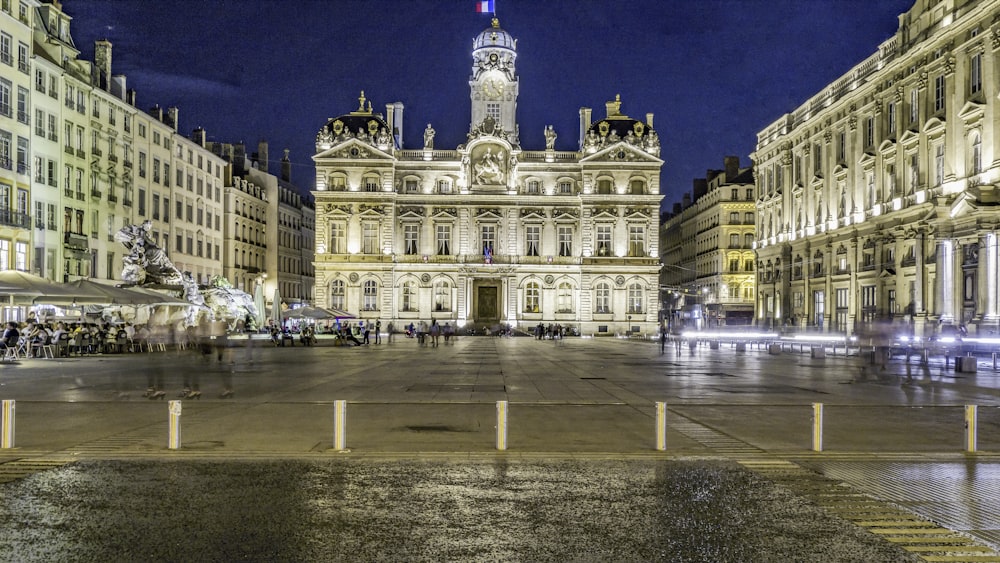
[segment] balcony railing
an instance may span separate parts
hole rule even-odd
[[[0,209],[0,224],[8,226],[26,229],[30,229],[31,224],[31,220],[28,214],[7,209]]]
[[[65,232],[64,235],[64,244],[68,247],[79,250],[87,250],[89,247],[89,242],[87,238],[83,233]]]

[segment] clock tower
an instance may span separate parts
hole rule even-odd
[[[494,18],[491,26],[479,34],[473,42],[473,72],[469,82],[471,98],[471,128],[476,129],[490,117],[493,123],[508,134],[516,136],[516,105],[518,90],[518,81],[515,70],[516,48],[516,40],[507,32],[500,27],[498,19]]]

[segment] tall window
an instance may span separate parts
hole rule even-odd
[[[943,184],[944,172],[944,157],[945,151],[943,142],[935,146],[935,187],[939,187]]]
[[[405,281],[402,285],[402,298],[401,311],[417,311],[417,296],[416,283],[412,281]]]
[[[488,253],[491,257],[495,255],[495,241],[496,225],[481,225],[481,244],[484,255]]]
[[[978,132],[974,132],[972,135],[972,174],[979,174],[983,171],[982,166],[982,147],[981,138]]]
[[[606,314],[611,312],[611,292],[609,284],[601,282],[595,287],[595,306],[594,313]]]
[[[333,222],[330,226],[331,233],[330,246],[328,252],[332,254],[342,254],[346,252],[346,225],[342,222]]]
[[[645,256],[645,228],[641,225],[629,225],[629,257],[638,257]]]
[[[878,201],[878,200],[875,188],[875,177],[873,171],[868,171],[866,174],[866,182],[867,202],[869,207],[873,207]]]
[[[526,249],[525,254],[528,256],[539,256],[540,250],[540,233],[541,227],[537,225],[530,225],[526,227]]]
[[[574,311],[573,300],[573,289],[570,283],[566,282],[561,282],[558,287],[557,290],[556,313],[571,313]]]
[[[909,193],[913,194],[919,185],[919,170],[918,157],[916,153],[910,154],[910,170]]]
[[[532,313],[536,313],[540,312],[540,289],[538,283],[534,282],[529,282],[525,287],[525,312]]]
[[[418,239],[419,225],[415,224],[406,224],[403,226],[404,230],[404,253],[408,255],[414,255],[418,253]]]
[[[628,286],[628,301],[627,312],[631,314],[642,313],[644,308],[644,303],[642,287],[638,283],[634,283]]]
[[[445,224],[438,224],[436,227],[436,247],[438,255],[450,255],[451,225]]]
[[[367,254],[374,254],[378,252],[378,243],[377,222],[369,221],[362,224],[362,253]]]
[[[909,120],[911,125],[916,124],[919,117],[919,92],[917,88],[915,88],[910,91]]]
[[[969,72],[970,80],[970,95],[978,94],[982,89],[982,53],[977,53],[970,58],[970,68]]]
[[[449,282],[445,281],[439,281],[434,286],[434,311],[451,311],[451,290]]]
[[[498,102],[486,102],[486,115],[493,118],[496,122],[500,122],[501,118],[501,104]]]
[[[936,76],[934,84],[934,109],[935,113],[943,111],[945,106],[945,77],[943,74]]]
[[[885,177],[884,194],[887,201],[896,196],[896,181],[895,166],[892,164],[888,164],[885,170],[886,174]]]
[[[0,239],[0,270],[6,271],[10,269],[10,263],[9,259],[10,255],[10,241],[6,240]]]
[[[874,144],[874,117],[869,117],[865,120],[864,139],[864,147],[872,147]]]
[[[890,102],[887,106],[887,116],[888,134],[891,138],[895,136],[896,128],[896,103]]]
[[[378,310],[377,303],[378,291],[376,283],[374,280],[368,280],[364,282],[363,289],[363,311],[374,311]]]
[[[331,307],[338,309],[343,310],[345,306],[345,285],[343,280],[335,280],[331,283],[330,302]]]
[[[597,245],[597,256],[612,256],[611,237],[612,228],[610,224],[599,224],[597,227],[596,239]]]
[[[740,238],[739,234],[735,233],[731,233],[730,236],[729,248],[739,248],[740,244]]]
[[[569,226],[558,226],[558,234],[559,256],[567,257],[572,255],[572,248],[573,228]]]

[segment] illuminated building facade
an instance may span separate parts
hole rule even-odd
[[[622,114],[620,99],[607,103],[607,116],[593,123],[589,107],[580,110],[579,151],[555,151],[556,132],[549,126],[537,135],[545,150],[522,149],[516,115],[520,86],[516,68],[516,41],[495,22],[474,39],[472,74],[469,78],[471,117],[467,143],[448,149],[434,147],[434,130],[428,123],[421,148],[403,149],[402,103],[387,104],[385,116],[376,114],[362,93],[358,110],[327,121],[316,137],[316,304],[346,310],[363,318],[404,323],[435,320],[461,326],[492,326],[506,324],[527,329],[540,323],[567,325],[587,334],[654,331],[658,317],[658,276],[659,142],[649,113],[643,122]]]
[[[807,101],[760,132],[754,156],[758,190],[757,321],[762,326],[786,324],[848,333],[872,321],[893,321],[922,335],[940,325],[967,324],[970,332],[998,327],[998,271],[997,231],[1000,220],[996,187],[1000,179],[1000,116],[997,97],[1000,74],[1000,1],[919,0],[899,18],[899,30],[870,56]]]

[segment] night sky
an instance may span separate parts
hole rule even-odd
[[[71,30],[84,58],[93,59],[93,40],[107,37],[113,44],[113,74],[125,74],[141,108],[178,106],[182,134],[202,126],[214,142],[246,142],[251,152],[259,139],[268,139],[273,165],[281,158],[283,148],[291,149],[292,181],[305,190],[313,189],[314,136],[327,119],[356,109],[362,88],[378,113],[390,102],[404,102],[404,148],[420,148],[426,123],[434,124],[436,148],[452,148],[465,141],[470,119],[469,80],[472,38],[491,24],[489,15],[475,13],[474,0],[156,0],[64,0],[64,10],[74,18]],[[522,149],[544,149],[543,127],[551,123],[558,134],[556,150],[578,149],[579,107],[593,107],[595,120],[605,117],[604,103],[621,94],[622,112],[642,121],[650,111],[663,146],[662,190],[666,210],[709,168],[720,168],[725,155],[738,155],[746,167],[759,131],[803,102],[871,54],[897,30],[897,16],[910,8],[915,0],[639,0],[631,1],[495,0],[501,26],[518,39],[517,69],[520,79],[518,110]]]

